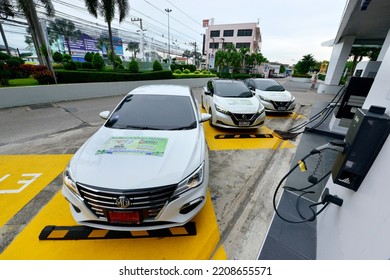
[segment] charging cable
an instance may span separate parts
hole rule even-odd
[[[290,220],[282,216],[277,209],[276,200],[277,194],[282,184],[286,179],[295,169],[299,167],[302,171],[306,171],[307,169],[305,161],[308,157],[318,154],[325,150],[331,150],[343,153],[345,153],[348,147],[344,141],[340,140],[333,140],[328,143],[324,145],[317,147],[311,151],[296,163],[284,176],[280,181],[275,190],[273,197],[273,207],[276,214],[284,221],[295,224],[309,222],[314,221],[319,214],[331,203],[341,206],[344,201],[340,198],[329,194],[329,190],[326,188],[323,194],[320,202],[309,205],[309,209],[312,214],[309,218],[304,217],[300,210],[299,203],[303,196],[307,194],[314,193],[316,192],[312,191],[308,191],[308,190],[322,181],[330,175],[331,171],[330,171],[321,178],[319,179],[315,178],[312,174],[313,179],[309,177],[309,180],[312,184],[306,187],[300,188],[296,188],[285,186],[284,189],[293,192],[301,193],[298,197],[296,203],[296,209],[301,219],[296,221]],[[313,208],[320,205],[324,206],[316,212]],[[317,164],[316,169],[319,168]]]

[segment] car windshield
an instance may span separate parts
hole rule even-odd
[[[286,90],[277,82],[272,80],[255,80],[255,84],[256,88],[257,89],[265,91],[282,91]]]
[[[197,124],[193,107],[190,97],[186,96],[139,94],[128,95],[121,103],[105,124],[106,127],[119,129],[164,130],[182,130],[193,129],[197,127]]]
[[[253,97],[253,95],[244,83],[232,82],[221,82],[215,84],[215,94],[222,97],[237,98],[248,98]]]

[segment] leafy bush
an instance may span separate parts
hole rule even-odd
[[[63,64],[65,70],[77,70],[78,68],[76,62],[72,61],[69,61]]]
[[[185,74],[189,74],[192,72],[188,69],[184,69],[183,72]]]
[[[179,69],[177,69],[173,72],[176,74],[182,74],[182,71]]]
[[[105,63],[103,58],[99,53],[95,53],[92,61],[92,64],[95,69],[101,70],[105,67]]]
[[[56,51],[56,53],[55,51],[52,57],[53,59],[56,63],[61,63],[63,59],[63,56],[60,52]]]
[[[86,61],[82,63],[82,67],[80,68],[87,69],[92,69],[94,68],[92,62]]]
[[[156,60],[155,60],[153,64],[153,71],[162,71],[163,69],[163,68],[160,62]]]
[[[129,69],[130,73],[138,73],[139,71],[139,66],[138,62],[134,59],[132,59],[129,64]]]
[[[56,63],[58,64],[53,64],[53,69],[64,69],[64,65],[61,63]]]
[[[293,72],[292,77],[301,78],[311,78],[311,75],[307,74],[294,73]]]
[[[64,63],[72,60],[72,59],[71,55],[67,54],[64,54],[62,58],[62,62]]]
[[[37,80],[39,84],[53,84],[54,82],[54,78],[51,72],[47,70],[44,70],[37,72],[34,74],[33,73],[33,78]]]
[[[10,58],[12,57],[6,53],[2,52],[0,52],[0,61],[4,61]]]
[[[84,59],[86,62],[90,62],[92,65],[93,56],[94,58],[94,53],[92,52],[87,52],[84,57]]]
[[[9,85],[9,80],[11,76],[11,72],[8,70],[8,66],[4,63],[0,61],[0,84],[4,86]]]
[[[112,71],[108,72],[76,71],[72,71],[56,70],[57,83],[77,83],[100,82],[105,82],[128,81],[156,80],[167,79],[173,79],[172,71],[151,71],[139,73],[117,72]]]
[[[318,74],[318,79],[322,81],[325,81],[326,75],[324,74]]]

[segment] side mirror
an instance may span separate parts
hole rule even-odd
[[[211,115],[207,113],[202,113],[201,116],[200,123],[206,122],[207,121],[211,119]]]
[[[107,120],[110,114],[110,111],[102,111],[104,112],[100,112],[99,115],[102,119]]]

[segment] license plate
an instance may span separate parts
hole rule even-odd
[[[140,212],[134,211],[109,211],[108,214],[108,221],[112,223],[116,223],[133,224],[140,224],[141,219],[140,214]]]
[[[278,110],[286,110],[286,107],[278,107]]]
[[[250,124],[250,122],[239,122],[239,126],[249,126]]]

